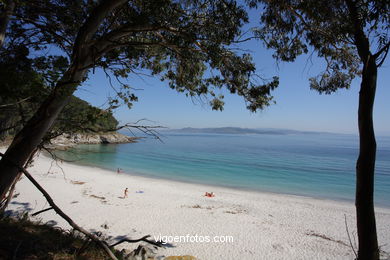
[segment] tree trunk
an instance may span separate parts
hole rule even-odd
[[[54,122],[63,108],[67,103],[69,99],[80,83],[85,75],[86,70],[77,70],[71,67],[64,75],[62,79],[57,84],[54,90],[42,104],[38,110],[30,120],[26,124],[23,128],[15,137],[0,162],[0,199],[4,198],[6,194],[17,178],[19,171],[15,165],[23,166],[29,158],[31,154],[37,147],[41,143],[43,138]]]
[[[73,48],[71,67],[67,70],[50,95],[42,104],[38,110],[22,129],[15,137],[0,162],[0,199],[4,198],[7,192],[15,181],[19,171],[15,165],[23,166],[31,154],[37,147],[41,143],[43,138],[53,124],[73,93],[84,78],[88,70],[99,57],[90,53],[93,48],[86,43],[91,40],[106,16],[111,13],[114,9],[126,3],[129,0],[103,0],[94,9],[83,25],[79,29]],[[12,11],[14,7],[8,3],[14,4],[13,0],[7,0],[6,12],[0,14],[0,26],[2,26],[3,20],[7,22],[11,13],[8,9],[12,7]],[[1,20],[3,17],[7,19]]]
[[[15,7],[15,2],[12,0],[7,0],[3,3],[5,4],[4,10],[0,15],[0,47],[2,47],[3,43],[4,43],[6,31],[9,19],[9,18],[12,14]]]
[[[357,225],[359,246],[358,251],[358,260],[379,260],[379,255],[374,206],[374,180],[376,149],[376,143],[373,124],[373,108],[376,90],[377,68],[374,58],[370,55],[363,68],[362,81],[359,96],[358,123],[359,127],[360,149],[356,167],[356,201],[355,201],[357,216]]]

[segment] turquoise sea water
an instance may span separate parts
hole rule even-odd
[[[113,145],[80,145],[73,149],[59,155],[66,159],[75,160],[79,163],[114,170],[121,168],[126,172],[151,177],[171,179],[180,181],[200,183],[252,190],[291,194],[330,199],[354,201],[355,183],[355,163],[358,153],[358,141],[357,136],[329,134],[251,135],[195,134],[172,134],[164,134],[163,143],[153,139],[141,139],[138,143]],[[375,201],[376,205],[390,207],[390,137],[379,137],[377,140],[378,146],[376,168],[376,188]]]

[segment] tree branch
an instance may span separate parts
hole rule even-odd
[[[20,175],[19,175],[12,185],[9,191],[7,196],[3,199],[2,197],[2,201],[0,203],[0,217],[5,211],[5,210],[13,197],[14,191],[15,191],[15,187],[17,182],[20,177]]]
[[[384,55],[380,62],[377,65],[377,67],[380,67],[384,62],[386,58],[389,51],[390,46],[390,42],[388,42],[384,47],[375,54],[374,55],[375,61],[383,52],[384,54]]]
[[[0,129],[0,134],[7,131],[18,127],[20,124],[18,124],[22,121],[19,121],[18,123],[11,126]]]
[[[132,243],[136,243],[142,241],[143,241],[158,247],[162,247],[163,246],[162,242],[159,242],[146,239],[150,237],[150,235],[147,235],[139,239],[131,240],[127,238],[125,238],[111,245],[109,245],[110,248],[114,247],[120,244],[125,242]]]
[[[363,62],[364,63],[366,63],[369,57],[370,52],[369,45],[369,41],[365,34],[364,33],[363,29],[362,22],[359,17],[358,12],[356,5],[356,3],[352,0],[346,0],[346,1],[350,15],[351,20],[353,21],[354,27],[354,43],[357,48],[359,56]]]
[[[31,19],[21,16],[15,15],[16,19],[17,18],[33,25],[37,28],[44,31],[50,32],[51,35],[56,38],[59,39],[58,43],[67,54],[69,55],[69,54],[66,47],[63,43],[59,43],[62,41],[66,43],[70,46],[74,45],[73,44],[70,40],[60,34],[57,33],[55,29],[51,29],[53,28],[48,24],[41,24]]]
[[[305,19],[303,16],[303,15],[296,11],[296,9],[290,5],[287,4],[283,7],[285,7],[291,12],[297,16],[302,23],[307,29],[308,30],[314,31],[320,34],[324,37],[328,38],[330,41],[330,42],[334,41],[331,39],[333,39],[332,35],[325,31],[320,29],[319,27],[314,27],[309,24]]]
[[[54,209],[52,208],[54,207],[50,207],[45,209],[44,209],[32,214],[31,216],[35,216],[47,211]]]
[[[146,24],[142,24],[144,25],[124,25],[104,35],[104,36],[97,40],[90,43],[90,47],[95,49],[99,52],[101,52],[109,46],[114,42],[119,40],[124,37],[130,35],[131,33],[138,32],[143,32],[156,31],[161,29],[163,27],[154,25]],[[129,46],[132,43],[128,43]]]
[[[30,97],[26,97],[28,98],[25,98],[14,103],[7,104],[1,105],[0,104],[0,109],[11,106],[13,106],[26,101],[32,98]]]
[[[46,191],[32,176],[25,168],[20,166],[16,164],[11,160],[7,159],[9,161],[17,167],[33,184],[43,195],[46,199],[51,207],[44,209],[32,214],[33,217],[39,214],[53,209],[53,210],[65,220],[67,221],[70,226],[82,233],[87,237],[99,245],[106,253],[110,258],[114,260],[118,260],[116,256],[112,252],[110,248],[112,248],[122,243],[126,242],[131,243],[135,243],[143,241],[153,245],[157,247],[163,247],[162,242],[158,242],[153,240],[149,240],[150,235],[147,235],[139,239],[132,240],[127,238],[125,238],[109,246],[105,241],[100,240],[99,237],[89,232],[83,228],[79,226],[67,215],[56,205],[50,195]],[[4,158],[4,154],[0,152],[0,156]]]
[[[72,57],[73,60],[75,60],[76,56],[80,55],[85,44],[92,39],[93,35],[97,31],[103,20],[108,14],[116,8],[125,3],[129,0],[103,0],[92,12],[80,29],[75,41]]]
[[[257,36],[250,36],[252,37],[248,37],[244,39],[236,40],[232,41],[232,43],[241,43],[249,41],[253,39],[261,39]]]

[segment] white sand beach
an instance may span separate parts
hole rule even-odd
[[[354,254],[350,247],[345,225],[344,215],[346,215],[352,240],[357,239],[355,224],[355,209],[353,203],[348,203],[294,196],[236,190],[233,189],[147,178],[90,167],[81,166],[67,163],[56,163],[41,154],[29,170],[38,181],[51,195],[56,203],[78,224],[90,230],[100,231],[107,236],[115,238],[125,236],[135,239],[148,234],[152,236],[182,236],[191,241],[172,242],[172,247],[157,250],[159,255],[192,255],[204,260],[225,259],[354,259]],[[26,209],[31,213],[47,208],[48,204],[43,196],[24,176],[16,187],[17,197],[10,203],[9,210],[22,212]],[[379,243],[383,251],[390,252],[390,208],[376,208]],[[44,222],[49,222],[66,229],[71,227],[53,211],[48,211],[36,216]],[[224,240],[226,236],[234,241],[223,243],[214,241],[214,239]],[[203,196],[206,191],[215,193],[216,197],[210,198]],[[128,198],[122,198],[125,187],[129,189]],[[133,244],[124,244],[123,247],[130,249],[136,246]],[[207,237],[211,242],[199,242]]]

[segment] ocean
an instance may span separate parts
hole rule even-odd
[[[120,168],[127,174],[132,174],[155,178],[161,178],[179,181],[213,185],[249,190],[306,196],[317,198],[347,201],[354,201],[355,183],[355,165],[358,154],[358,137],[352,135],[330,134],[287,134],[283,135],[263,134],[191,134],[165,133],[161,136],[162,142],[152,138],[139,139],[137,143],[125,144],[79,145],[65,152],[57,153],[60,157],[80,164],[104,168],[115,171]],[[390,207],[390,137],[377,137],[378,148],[376,166],[375,189],[375,204],[379,206]]]

